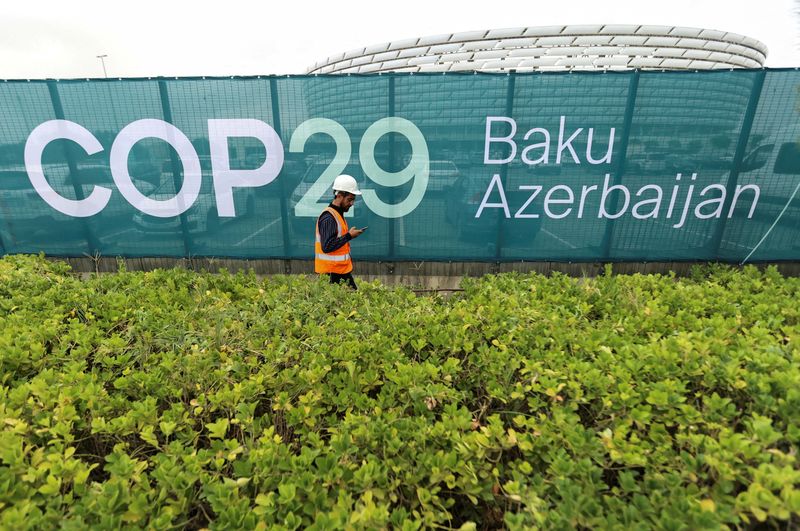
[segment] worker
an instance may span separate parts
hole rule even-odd
[[[354,289],[358,289],[352,274],[353,266],[349,241],[359,236],[368,228],[348,228],[344,215],[353,205],[357,196],[361,195],[355,179],[351,175],[341,174],[333,182],[334,199],[318,218],[316,225],[315,258],[315,272],[328,275],[331,283],[340,283],[345,282]]]

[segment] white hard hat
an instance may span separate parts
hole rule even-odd
[[[356,180],[350,175],[343,174],[336,177],[332,187],[334,191],[341,191],[350,193],[356,195],[361,195]]]

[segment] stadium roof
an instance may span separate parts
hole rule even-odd
[[[306,73],[322,74],[394,72],[445,72],[468,71],[496,72],[511,71],[632,70],[699,70],[762,67],[767,55],[767,47],[759,41],[750,37],[718,30],[672,26],[644,25],[574,25],[491,29],[413,38],[372,45],[331,56],[309,68]]]

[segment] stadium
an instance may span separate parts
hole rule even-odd
[[[405,39],[372,45],[331,56],[307,69],[309,74],[333,74],[393,72],[447,72],[470,71],[501,72],[607,70],[697,70],[763,67],[768,48],[756,39],[738,34],[717,30],[675,26],[643,25],[568,25],[564,26],[529,27],[481,30]]]
[[[317,82],[310,81],[305,99],[309,116],[322,115],[326,109],[338,108],[355,130],[365,130],[374,120],[375,106],[363,106],[364,101],[385,101],[390,113],[403,116],[428,131],[437,131],[447,142],[428,141],[437,156],[438,172],[473,176],[463,182],[485,181],[473,156],[478,147],[469,143],[476,125],[485,122],[486,107],[500,116],[514,116],[523,131],[531,126],[555,132],[571,124],[593,124],[597,130],[609,131],[622,121],[622,115],[635,113],[626,147],[628,180],[649,174],[674,181],[678,172],[704,168],[700,176],[714,183],[725,182],[724,170],[710,167],[714,161],[731,159],[730,149],[742,128],[742,111],[748,105],[755,86],[753,77],[717,75],[699,81],[684,72],[762,68],[768,53],[766,44],[745,35],[712,29],[654,25],[607,25],[597,24],[488,29],[403,39],[366,46],[327,57],[307,69],[307,74],[320,76]],[[463,218],[439,219],[439,213],[447,210],[433,206],[419,221],[430,228],[434,239],[414,251],[429,259],[463,259],[466,253],[498,248],[492,235],[474,236],[483,228],[480,220]],[[542,219],[526,228],[526,238],[517,245],[505,237],[499,260],[530,258],[529,245],[534,238],[543,256],[557,256],[564,241],[589,243],[581,225]],[[507,186],[525,186],[534,173],[570,186],[593,178],[585,164],[562,174],[557,165],[526,166],[518,160],[505,177]],[[614,230],[615,251],[624,256],[635,256],[640,242],[653,240],[655,229],[631,224]],[[688,230],[669,234],[669,246],[685,259],[695,255],[704,243],[702,220],[693,220]],[[463,200],[479,203],[486,188],[464,188]],[[553,75],[520,78],[510,89],[503,74],[546,73]],[[347,92],[325,77],[329,75],[349,77]],[[449,233],[469,225],[466,238],[452,238]],[[388,74],[385,82],[368,81],[368,74]],[[755,124],[759,135],[770,135],[768,124]],[[421,88],[432,100],[420,99],[410,87]],[[656,89],[656,78],[644,73],[657,71],[662,82]],[[641,81],[628,75],[635,70],[644,74]],[[569,76],[569,72],[609,74]],[[591,147],[579,137],[580,151]],[[407,79],[421,73],[421,79]]]

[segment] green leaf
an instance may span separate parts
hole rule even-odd
[[[206,427],[209,432],[209,437],[212,438],[223,439],[226,434],[230,424],[228,418],[222,418],[214,422],[206,424]]]
[[[49,496],[58,494],[60,492],[62,480],[52,475],[48,475],[47,479],[45,484],[41,486],[38,490],[41,493]]]
[[[165,437],[169,437],[174,431],[177,425],[177,422],[167,421],[162,421],[158,424],[162,433]]]
[[[658,390],[652,390],[648,395],[646,399],[648,403],[658,406],[667,406],[669,402],[669,395],[666,391]]]
[[[143,428],[140,432],[140,436],[144,441],[157,448],[161,448],[158,440],[154,433],[154,427],[149,425]]]
[[[296,493],[296,485],[292,483],[283,483],[278,486],[279,498],[278,503],[282,504],[286,504],[290,502],[295,499]]]

